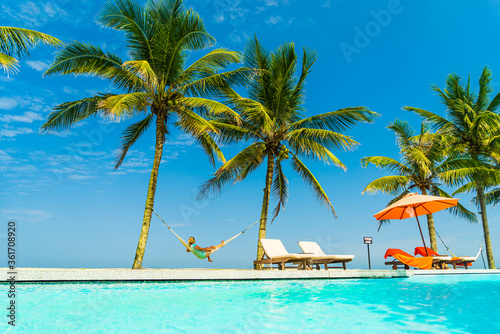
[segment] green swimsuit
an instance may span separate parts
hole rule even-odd
[[[192,244],[190,248],[190,250],[194,255],[200,259],[205,259],[206,257],[206,251],[202,250],[195,249],[195,248],[197,245],[196,244]]]

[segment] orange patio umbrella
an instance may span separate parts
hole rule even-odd
[[[425,242],[419,221],[418,216],[434,213],[457,205],[459,199],[425,195],[420,195],[416,193],[411,193],[374,215],[377,220],[394,219],[404,219],[412,217],[416,218],[417,222],[424,246],[426,247]]]

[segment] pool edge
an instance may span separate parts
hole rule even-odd
[[[342,270],[313,270],[309,271],[299,270],[263,270],[241,269],[148,269],[134,270],[121,268],[105,269],[41,268],[17,268],[14,275],[9,273],[8,268],[0,268],[4,274],[0,278],[0,283],[10,283],[9,277],[13,276],[16,283],[57,282],[122,282],[169,281],[238,281],[261,280],[285,280],[308,279],[369,279],[392,278],[404,278],[413,276],[413,270],[362,270],[358,269]]]

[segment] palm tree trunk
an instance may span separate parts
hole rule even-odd
[[[434,223],[433,214],[428,214],[427,217],[427,221],[429,233],[430,243],[431,249],[437,253],[438,253],[437,242],[436,238],[435,227]]]
[[[429,235],[431,249],[437,253],[438,251],[437,247],[437,243],[434,223],[433,214],[427,214],[427,220]],[[427,191],[425,188],[421,188],[422,195],[427,195]]]
[[[262,246],[259,240],[266,237],[267,218],[268,214],[269,202],[270,193],[274,169],[274,156],[272,152],[268,152],[268,158],[266,178],[266,185],[265,183],[263,202],[262,206],[260,223],[258,239],[257,260],[261,260],[264,254]],[[257,266],[253,269],[260,269],[260,266]]]
[[[157,115],[156,125],[156,139],[154,160],[150,178],[145,209],[140,237],[139,240],[132,269],[141,269],[146,245],[148,237],[155,196],[158,173],[162,156],[164,142],[165,140],[165,128],[164,117],[161,115]]]
[[[483,230],[485,245],[489,269],[496,269],[493,254],[492,247],[489,230],[489,223],[488,225],[486,206],[484,194],[484,186],[477,186],[476,188],[477,192],[477,196],[480,206],[482,222],[483,226]]]

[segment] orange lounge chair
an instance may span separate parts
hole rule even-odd
[[[457,266],[464,266],[465,269],[468,269],[468,266],[471,266],[473,262],[475,262],[481,252],[482,248],[481,246],[478,253],[475,257],[452,257],[450,261],[446,262],[447,264],[451,264],[455,270]],[[435,258],[440,257],[445,257],[442,255],[440,255],[436,253],[436,252],[429,248],[420,247],[416,247],[415,250],[414,254],[417,255],[426,256],[426,251],[425,251],[427,248],[427,254]]]
[[[433,263],[437,263],[442,261],[429,256],[430,257],[415,257],[399,249],[388,249],[383,257],[386,259],[390,256],[395,258],[395,261],[385,262],[386,265],[391,265],[394,270],[398,269],[398,265],[404,265],[404,269],[409,269],[410,266],[421,269],[432,269]]]

